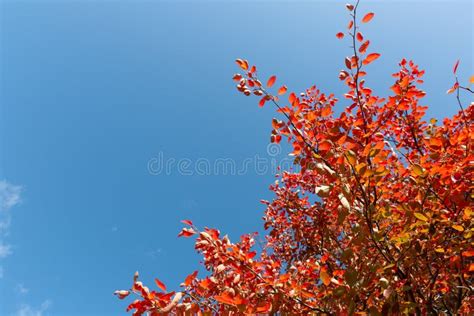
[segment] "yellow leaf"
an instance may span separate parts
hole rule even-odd
[[[459,225],[452,225],[452,228],[458,231],[463,232],[464,230],[463,226]]]
[[[415,174],[415,175],[419,176],[423,175],[424,171],[422,167],[420,165],[416,164],[414,164],[412,169]]]
[[[437,248],[436,247],[435,252],[441,253],[444,253],[446,251],[442,248]]]
[[[422,214],[420,213],[414,213],[414,216],[418,219],[422,221],[427,222],[428,220],[428,218]]]
[[[350,165],[355,166],[357,162],[356,154],[351,150],[348,150],[346,153],[346,158]]]

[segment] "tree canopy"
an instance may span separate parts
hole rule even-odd
[[[186,277],[179,292],[170,291],[156,278],[157,290],[152,290],[141,283],[136,272],[131,289],[114,292],[122,300],[131,294],[138,296],[126,309],[137,315],[166,315],[311,314],[468,314],[474,312],[473,279],[474,267],[473,226],[473,166],[474,156],[472,151],[474,103],[463,105],[460,95],[465,92],[470,97],[474,76],[467,80],[457,78],[458,60],[453,68],[454,84],[447,92],[453,94],[453,103],[460,108],[458,114],[440,121],[424,118],[427,107],[419,104],[426,93],[420,89],[425,74],[413,61],[401,60],[388,96],[380,97],[366,84],[367,70],[381,55],[370,50],[370,41],[361,32],[360,26],[371,21],[375,15],[371,12],[358,16],[358,3],[345,5],[350,17],[345,31],[336,34],[337,39],[348,39],[352,48],[338,77],[348,89],[341,100],[312,86],[301,93],[289,92],[285,85],[276,85],[276,75],[264,80],[259,78],[256,66],[243,59],[236,59],[242,73],[233,76],[238,91],[247,96],[257,96],[259,106],[274,106],[279,117],[272,120],[271,142],[278,143],[287,138],[297,171],[282,171],[270,188],[274,193],[273,201],[265,201],[264,226],[267,232],[262,249],[256,250],[256,234],[243,235],[236,243],[213,228],[198,229],[189,219],[178,236],[194,238],[196,251],[202,255],[208,275],[198,276],[197,270]],[[342,102],[347,106],[339,113],[333,109],[337,102]]]

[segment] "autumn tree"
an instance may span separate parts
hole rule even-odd
[[[358,3],[346,5],[350,18],[346,31],[335,34],[339,39],[348,38],[353,47],[338,78],[348,87],[343,103],[347,105],[341,113],[335,113],[334,107],[338,100],[333,94],[325,94],[314,85],[302,93],[287,93],[286,85],[275,89],[275,75],[262,83],[258,77],[256,67],[241,59],[236,62],[244,73],[234,75],[238,91],[248,96],[258,96],[260,106],[274,106],[281,119],[273,119],[271,141],[278,143],[285,137],[291,145],[297,172],[283,171],[271,188],[275,195],[273,201],[265,201],[264,226],[268,233],[262,250],[255,250],[255,234],[243,235],[238,242],[233,242],[214,228],[199,229],[188,219],[179,236],[195,238],[195,248],[203,257],[203,262],[208,274],[201,277],[195,272],[186,277],[179,292],[168,292],[164,284],[156,278],[157,290],[151,290],[140,282],[136,273],[131,289],[115,292],[122,299],[131,294],[138,296],[126,309],[137,315],[184,315],[291,314],[295,315],[326,314],[468,314],[474,312],[473,279],[474,267],[473,226],[473,168],[474,156],[472,151],[474,104],[462,105],[460,93],[473,93],[468,84],[463,87],[456,75],[459,62],[454,65],[454,85],[447,91],[454,94],[459,111],[455,116],[440,121],[424,119],[427,107],[419,105],[426,93],[419,89],[424,73],[414,62],[403,59],[399,64],[389,96],[379,98],[366,82],[367,67],[381,56],[370,50],[370,42],[361,32],[359,25],[370,21],[375,13],[368,13],[358,18]]]

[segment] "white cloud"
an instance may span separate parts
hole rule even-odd
[[[34,308],[30,305],[26,304],[21,305],[19,309],[12,315],[15,316],[41,316],[45,315],[45,313],[50,307],[52,303],[51,300],[45,300],[40,306],[39,308]]]
[[[27,294],[29,291],[30,290],[23,285],[25,284],[20,283],[18,284],[17,284],[15,288],[16,290],[19,294]]]
[[[8,182],[4,180],[0,180],[0,211],[7,211],[11,208],[16,205],[21,201],[20,197],[22,189],[21,186],[13,185]]]
[[[0,259],[8,256],[12,253],[11,246],[11,245],[4,244],[0,239]]]
[[[158,248],[156,249],[150,250],[146,252],[146,255],[152,258],[153,259],[155,259],[160,256],[163,252],[164,251],[160,248]]]
[[[2,179],[0,182],[0,259],[4,258],[12,254],[12,249],[11,245],[5,243],[4,239],[8,234],[11,221],[10,209],[21,202],[21,196],[22,186],[14,185]],[[3,277],[3,269],[1,274]]]

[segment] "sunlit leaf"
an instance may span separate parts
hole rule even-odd
[[[164,283],[159,280],[160,279],[155,278],[155,283],[159,289],[160,288],[162,291],[166,292],[166,287]]]
[[[278,95],[282,95],[286,93],[287,91],[287,87],[285,86],[281,86],[283,87],[280,87],[278,91]]]
[[[370,53],[372,54],[368,54],[366,58],[364,59],[362,63],[365,65],[368,65],[369,64],[380,57],[380,54],[376,53]]]
[[[321,270],[320,274],[320,278],[324,285],[329,285],[331,281],[331,277],[330,276],[326,271],[322,270]]]
[[[181,222],[187,225],[192,226],[193,226],[193,222],[190,220],[182,220]]]
[[[274,75],[270,77],[267,82],[267,87],[270,88],[273,86],[276,80],[276,75],[275,77]]]
[[[363,24],[364,23],[369,23],[367,22],[371,21],[375,14],[373,12],[369,12],[371,13],[367,13],[362,19]]]
[[[414,215],[416,218],[422,221],[427,222],[428,220],[428,218],[422,214],[420,213],[415,212]]]

